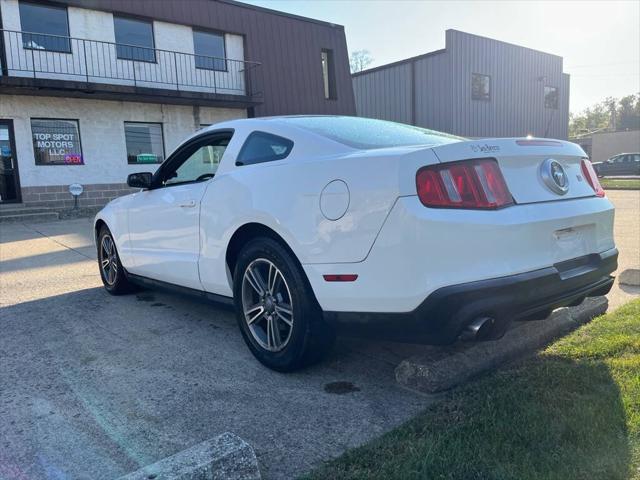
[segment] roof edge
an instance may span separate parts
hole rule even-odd
[[[212,0],[238,7],[245,8],[253,10],[298,20],[338,29],[344,30],[344,26],[339,24],[334,23],[303,16],[289,13],[278,10],[242,2],[235,0]]]
[[[352,78],[366,74],[412,62],[435,55],[436,55],[446,52],[447,48],[446,41],[445,44],[445,48],[393,62],[382,65],[351,74]],[[449,32],[465,35],[506,45],[515,47],[557,58],[563,63],[563,57],[555,54],[508,42],[488,37],[451,28],[445,30],[445,38]],[[565,76],[570,74],[562,72]],[[224,1],[235,1],[233,0],[221,0]]]
[[[523,49],[555,57],[563,61],[563,56],[525,46],[485,36],[467,32],[451,28],[445,30],[445,37],[448,32],[453,32],[465,35],[474,37],[485,40],[488,40],[506,45]]]
[[[422,54],[379,66],[357,72],[351,74],[352,78],[377,71],[385,69],[420,60],[429,57],[445,53],[446,49],[441,49]]]

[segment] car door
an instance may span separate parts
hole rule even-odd
[[[630,174],[635,175],[640,175],[640,154],[634,154],[630,157],[632,157]]]
[[[611,157],[603,162],[602,166],[603,168],[603,174],[608,176],[613,175],[615,175],[616,167],[616,161],[618,157]]]
[[[620,167],[619,175],[627,175],[631,174],[631,169],[632,155],[628,154],[626,155],[625,155]]]
[[[634,155],[632,154],[626,154],[625,157],[624,161],[621,165],[620,175],[631,175],[635,173],[634,163]]]
[[[201,201],[210,181],[215,175],[221,157],[230,137],[230,133],[214,133],[201,136],[189,142],[177,150],[160,168],[154,176],[151,188],[136,195],[129,208],[128,215],[131,249],[134,266],[130,269],[132,273],[153,279],[195,289],[202,289],[198,267],[198,259],[200,251],[200,239],[199,222]]]
[[[615,158],[613,164],[612,175],[622,175],[626,172],[625,171],[628,155],[619,155],[619,156]]]

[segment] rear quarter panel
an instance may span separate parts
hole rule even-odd
[[[231,283],[225,262],[226,248],[234,232],[244,224],[255,222],[268,226],[279,234],[288,244],[302,264],[345,263],[360,262],[366,258],[384,222],[400,193],[400,165],[407,150],[355,151],[349,153],[331,154],[313,156],[293,155],[284,160],[229,169],[212,180],[203,199],[201,210],[201,229],[202,247],[200,261],[200,276],[205,290],[227,295],[231,295]],[[336,221],[324,218],[320,206],[321,192],[328,183],[337,179],[344,181],[349,188],[349,203],[346,213]]]

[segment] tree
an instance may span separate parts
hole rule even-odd
[[[569,137],[573,138],[596,131],[603,130],[615,131],[624,130],[640,129],[640,93],[626,96],[619,99],[609,97],[577,114],[570,114],[569,127]]]
[[[631,130],[640,129],[640,94],[628,95],[620,99],[618,103],[617,116],[617,128],[621,130]]]
[[[370,52],[367,50],[358,50],[352,52],[350,56],[350,68],[352,73],[360,72],[367,68],[373,61]]]

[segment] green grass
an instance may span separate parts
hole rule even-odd
[[[600,183],[604,189],[621,189],[636,190],[640,190],[640,179],[624,179],[614,178],[616,179],[608,178],[600,178]]]
[[[493,373],[451,392],[416,418],[367,445],[350,451],[309,475],[307,479],[529,479],[533,480],[552,479],[640,479],[640,299],[595,320],[555,343],[535,357]]]

